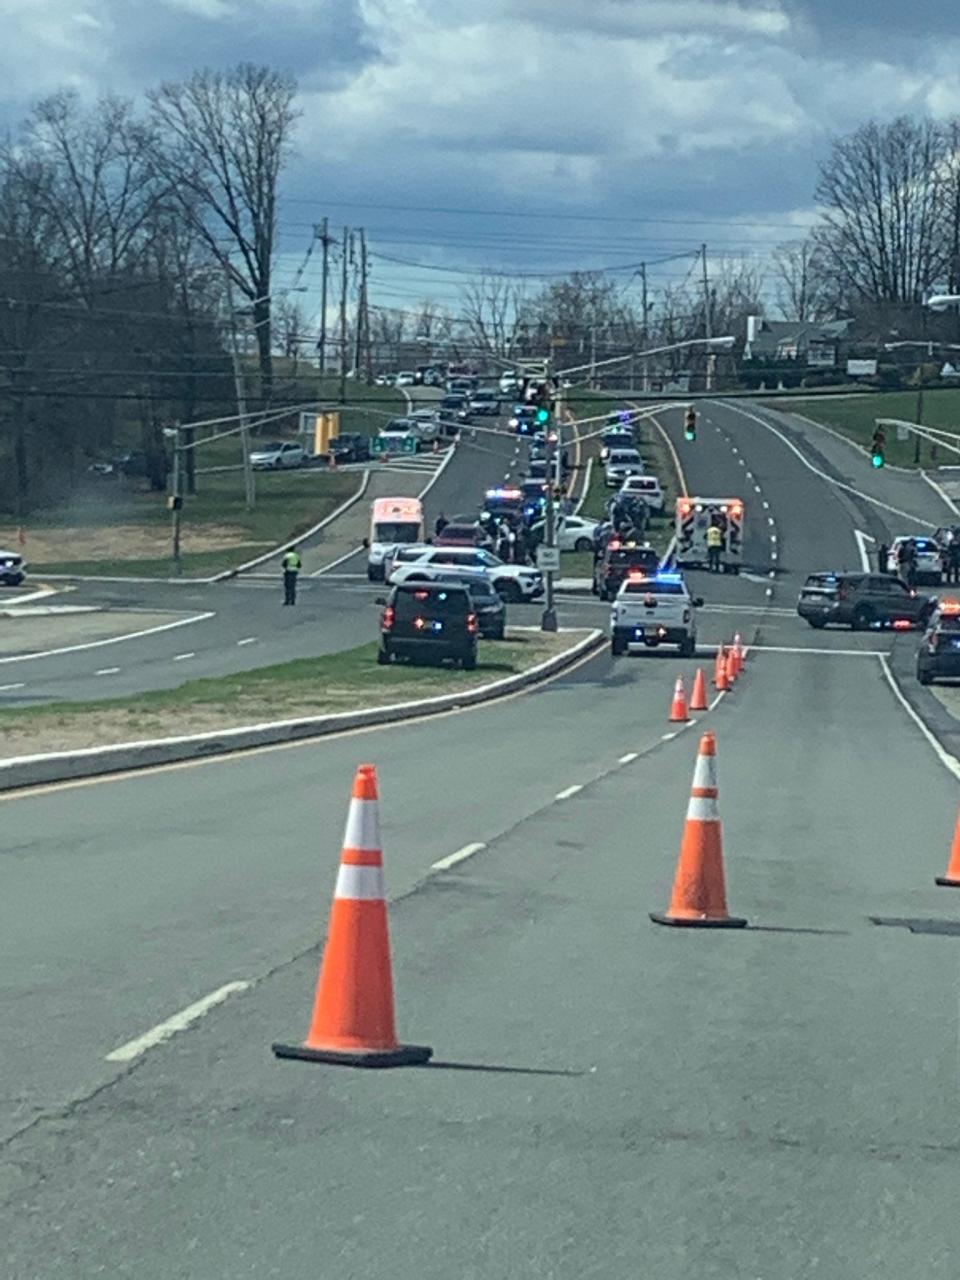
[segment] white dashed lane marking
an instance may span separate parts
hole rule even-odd
[[[95,673],[96,676],[106,676],[119,673],[120,669],[119,667],[112,667],[96,670]]]
[[[190,659],[195,657],[195,652],[189,652],[177,655],[173,657],[173,662],[178,662]]]
[[[466,845],[456,851],[432,864],[431,870],[438,871],[448,870],[455,865],[467,859],[485,848],[486,844],[482,842],[474,842]]]

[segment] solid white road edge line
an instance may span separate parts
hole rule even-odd
[[[57,594],[60,589],[52,587],[43,587],[20,597],[4,602],[5,606],[14,608],[23,604],[45,598]]]
[[[120,1046],[107,1054],[105,1060],[111,1062],[129,1062],[188,1027],[235,993],[249,989],[253,983],[246,981],[235,981],[226,984],[160,1023],[142,1035]]]
[[[4,657],[0,657],[0,664],[5,664],[28,661],[99,648],[129,640],[143,638],[212,618],[216,616],[215,611],[210,611],[145,629],[99,640],[72,645],[49,650]]]
[[[430,870],[435,871],[444,871],[476,854],[487,847],[484,842],[474,842],[466,845],[432,864]]]
[[[944,748],[911,705],[899,687],[893,674],[886,654],[877,654],[885,677],[895,697],[927,741],[945,768],[956,778],[960,779],[960,762]]]
[[[574,784],[557,793],[554,797],[556,801],[562,801],[572,797],[583,789],[583,784]]]
[[[949,509],[960,518],[960,509],[950,497],[939,483],[932,478],[925,470],[921,470],[920,474],[929,486],[934,490]]]
[[[801,462],[805,467],[819,478],[834,486],[892,514],[928,528],[937,527],[933,522],[892,506],[855,487],[832,477],[810,462],[804,455],[777,427],[745,409],[730,402],[726,402],[728,408],[759,424],[778,438]]]
[[[25,687],[25,682],[20,682],[18,683],[13,683],[4,685],[0,685],[0,692],[13,691]]]

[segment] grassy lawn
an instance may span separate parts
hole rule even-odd
[[[360,480],[358,474],[310,472],[256,473],[256,504],[252,512],[246,509],[240,473],[226,472],[198,477],[198,494],[184,499],[182,526],[182,572],[187,575],[209,574],[235,566],[298,534],[323,518],[355,492]],[[68,508],[45,513],[43,524],[27,524],[26,554],[33,573],[52,572],[169,576],[173,570],[171,555],[171,518],[163,497],[103,476]]]
[[[869,449],[877,417],[900,419],[910,422],[917,421],[917,392],[913,390],[852,397],[848,399],[771,400],[763,402],[784,412],[795,412],[835,429],[864,447]],[[923,424],[960,434],[960,389],[935,388],[924,392]],[[915,456],[916,440],[897,441],[895,429],[887,429],[886,458],[890,464],[907,467],[918,465]],[[936,449],[927,441],[921,441],[919,466],[960,463],[960,456],[943,449]]]
[[[229,676],[190,681],[174,689],[145,693],[134,698],[59,703],[0,712],[0,744],[5,757],[33,752],[70,750],[155,737],[173,736],[260,722],[355,710],[442,694],[486,683],[520,672],[571,646],[583,633],[558,635],[508,630],[505,642],[480,641],[477,670],[468,673],[451,667],[431,667],[400,664],[377,666],[375,643],[327,656],[297,660]]]

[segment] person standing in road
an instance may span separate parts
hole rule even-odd
[[[706,539],[708,558],[708,570],[713,573],[718,573],[721,569],[721,557],[723,546],[723,532],[716,523],[711,523],[706,532]]]
[[[449,522],[442,510],[435,521],[434,534],[435,537],[439,536],[447,526]]]
[[[952,585],[960,585],[960,538],[953,536],[950,541],[945,551],[946,563],[946,574],[947,582]]]
[[[291,548],[283,555],[282,562],[284,593],[284,606],[294,606],[296,602],[298,575],[302,567],[302,561],[299,553],[295,548]]]
[[[886,543],[882,542],[878,546],[877,552],[878,566],[878,573],[886,575],[888,572],[888,564],[889,548]]]

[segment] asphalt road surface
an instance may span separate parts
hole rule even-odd
[[[365,1280],[470,1278],[876,1280],[956,1276],[958,900],[932,883],[944,867],[956,810],[956,780],[894,694],[885,670],[889,636],[809,631],[789,612],[797,580],[811,568],[859,561],[856,531],[884,513],[811,472],[777,437],[734,407],[709,407],[683,460],[692,491],[743,493],[749,469],[775,522],[751,525],[755,574],[739,579],[697,576],[707,642],[739,629],[755,644],[744,680],[703,721],[717,732],[730,907],[751,923],[744,932],[659,930],[646,916],[667,903],[696,747],[696,727],[677,732],[665,722],[673,678],[697,664],[658,654],[613,661],[606,652],[536,692],[470,712],[289,748],[0,799],[4,879],[0,908],[0,1206],[5,1278],[340,1276]],[[268,1045],[305,1034],[352,770],[366,758],[379,766],[400,1035],[435,1046],[436,1066],[370,1074],[273,1060]],[[122,1063],[106,1055],[230,983],[245,984],[184,1031]],[[570,613],[603,618],[605,609],[583,600]]]

